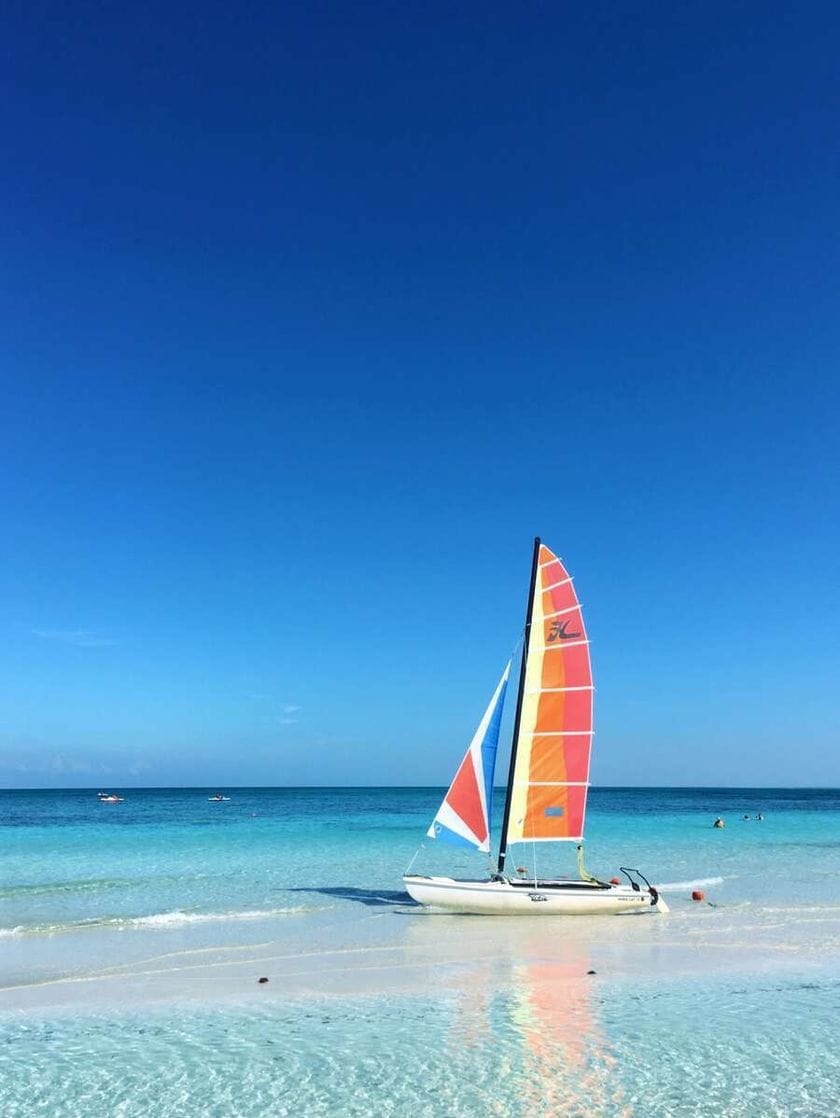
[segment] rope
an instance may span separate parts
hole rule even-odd
[[[423,849],[426,843],[421,842],[414,854],[405,871],[404,870],[404,875],[409,875],[412,868],[420,853]]]
[[[592,876],[586,869],[584,864],[583,845],[581,842],[577,847],[578,863],[578,872],[582,881],[596,882],[599,880]]]

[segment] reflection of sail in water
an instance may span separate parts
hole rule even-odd
[[[514,970],[516,1000],[512,1016],[515,1023],[526,1042],[527,1050],[541,1063],[560,1049],[565,1064],[573,1071],[584,1065],[594,1027],[593,1013],[589,998],[592,981],[581,969],[581,964],[555,961],[516,966]]]
[[[628,1118],[634,1111],[623,1093],[614,1055],[598,1014],[599,978],[587,973],[593,966],[586,935],[558,937],[547,930],[551,922],[537,921],[543,930],[528,934],[519,921],[459,921],[450,925],[448,917],[417,917],[406,929],[406,949],[428,981],[428,967],[433,967],[441,988],[449,991],[451,1009],[445,1024],[449,1066],[462,1094],[468,1081],[475,1113],[533,1118],[591,1118],[595,1115]]]
[[[523,1043],[521,1070],[522,1114],[587,1115],[606,1113],[622,1118],[632,1114],[632,1107],[621,1103],[622,1089],[614,1074],[615,1062],[597,1018],[593,1000],[593,978],[587,974],[588,964],[582,956],[571,958],[516,964],[512,968],[513,992],[511,1006],[511,1023]]]

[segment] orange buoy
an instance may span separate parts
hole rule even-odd
[[[699,890],[693,890],[690,898],[694,901],[701,902],[705,900],[705,895],[703,891]]]
[[[617,885],[621,884],[621,883],[620,879],[616,877],[612,877],[610,880],[611,885],[612,884]]]

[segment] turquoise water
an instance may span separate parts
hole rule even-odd
[[[629,989],[594,987],[586,1005],[557,1001],[554,1013],[527,1021],[514,992],[470,1005],[464,993],[393,998],[371,997],[291,1006],[280,1009],[131,1013],[47,1022],[15,1020],[3,1027],[4,1115],[164,1115],[262,1116],[269,1115],[575,1115],[832,1116],[838,1114],[838,1059],[825,1032],[829,1012],[837,1010],[838,989],[767,982],[752,986],[689,981],[676,988]]]
[[[409,904],[400,881],[442,793],[430,789],[232,790],[229,803],[208,803],[210,790],[127,790],[123,805],[99,805],[94,791],[0,792],[0,1114],[202,1115],[325,1114],[833,1115],[840,1112],[840,1056],[833,1041],[840,1001],[840,793],[828,791],[721,790],[593,790],[587,826],[589,868],[609,877],[622,865],[637,866],[663,887],[672,911],[668,917],[503,919],[433,916]],[[481,872],[482,857],[428,843],[414,866],[428,872]],[[573,871],[573,849],[562,847],[553,864],[540,847],[538,872]],[[512,862],[532,867],[532,850],[518,847]],[[692,903],[691,888],[703,888],[710,903]],[[718,813],[728,820],[723,832],[710,828]]]

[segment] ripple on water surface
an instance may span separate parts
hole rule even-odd
[[[532,964],[504,990],[486,988],[477,972],[474,983],[436,997],[321,999],[268,1007],[154,1011],[143,1015],[28,1017],[0,1021],[0,1103],[7,1118],[42,1112],[61,1118],[98,1114],[160,1118],[189,1115],[225,1118],[271,1115],[515,1115],[638,1116],[832,1115],[840,1109],[840,1059],[830,1040],[839,984],[797,981],[682,982],[602,985],[597,977],[547,974]]]

